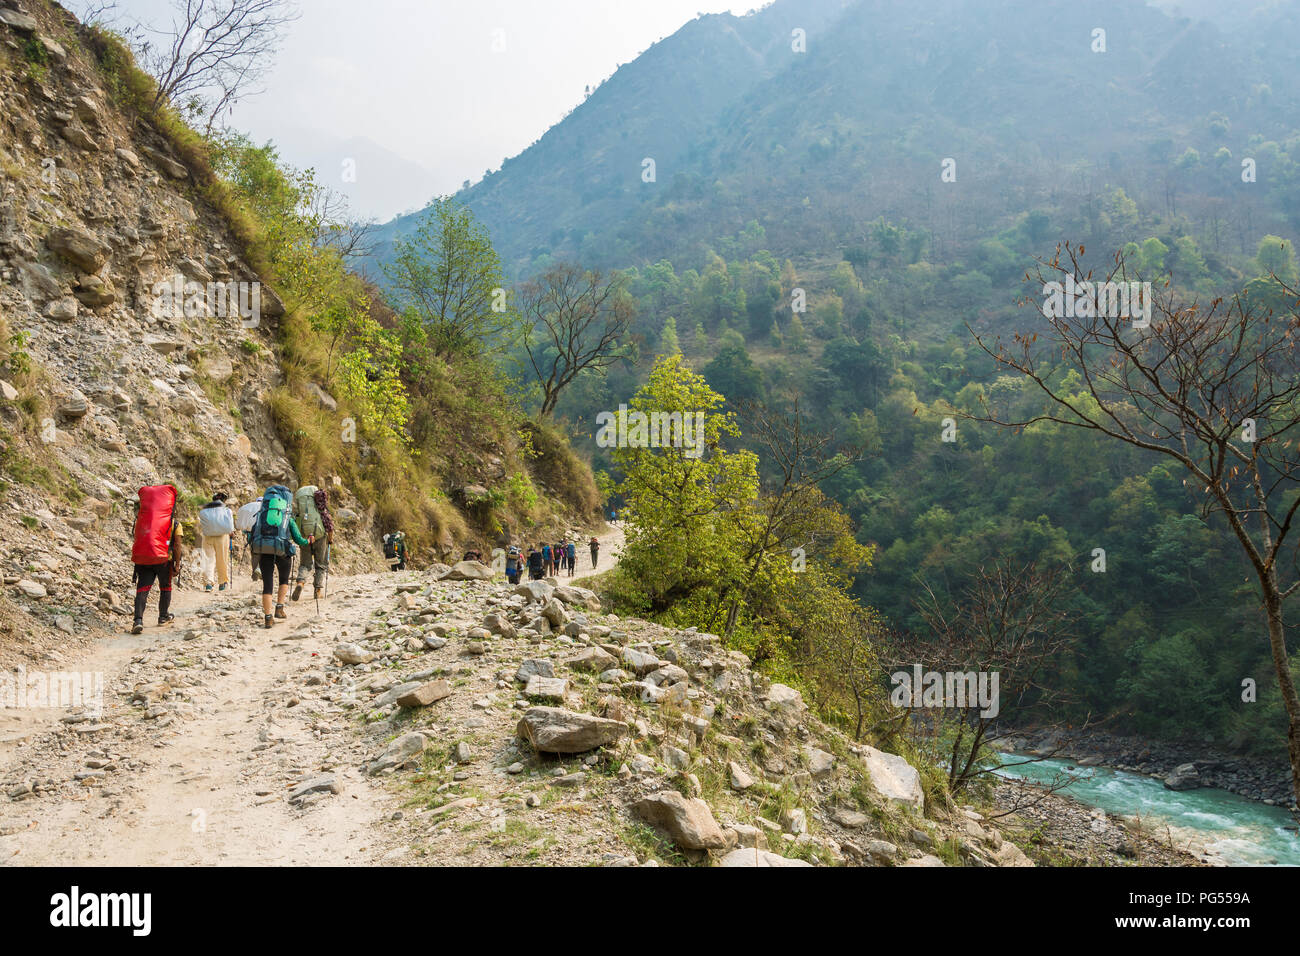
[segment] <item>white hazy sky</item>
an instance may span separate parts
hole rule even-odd
[[[452,192],[527,147],[582,100],[584,85],[595,84],[700,13],[744,12],[767,2],[718,0],[298,0],[301,19],[291,25],[262,93],[239,104],[229,122],[258,141],[273,140],[292,163],[315,166],[324,182],[349,150],[342,145],[360,137],[428,171],[401,209],[421,205],[434,193]],[[171,0],[117,0],[116,16],[161,29],[172,23]],[[363,210],[386,217],[398,209]],[[504,40],[504,52],[493,52],[494,39]]]

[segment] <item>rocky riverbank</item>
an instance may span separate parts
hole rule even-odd
[[[1183,741],[1163,742],[1094,731],[1076,733],[1056,731],[1032,732],[999,742],[1000,749],[1043,755],[1056,751],[1058,758],[1073,760],[1082,766],[1100,766],[1158,777],[1171,789],[1180,790],[1210,787],[1221,789],[1273,806],[1294,806],[1290,772],[1285,759],[1266,759],[1212,750]]]
[[[1033,786],[1016,781],[1001,781],[994,790],[994,810],[989,813],[1038,865],[1139,866],[1205,866],[1214,862],[1202,852],[1171,832],[1089,807],[1059,794],[1048,794]]]

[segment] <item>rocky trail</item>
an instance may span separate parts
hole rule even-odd
[[[87,717],[85,710],[5,709],[0,727],[0,776],[8,806],[0,805],[0,859],[10,865],[261,864],[328,864],[372,862],[386,854],[396,835],[380,825],[401,814],[402,794],[363,773],[370,736],[351,727],[360,694],[338,677],[332,651],[341,643],[362,638],[368,623],[393,602],[395,589],[417,593],[428,576],[414,571],[336,578],[318,616],[310,599],[290,606],[290,619],[269,632],[256,625],[258,587],[242,571],[231,592],[176,591],[173,625],[103,641],[79,660],[62,664],[71,672],[104,674],[104,713]],[[604,537],[597,574],[613,567],[623,534],[614,530]],[[447,645],[418,655],[428,671],[458,655]],[[375,690],[393,679],[371,675],[367,689]],[[469,582],[447,586],[446,595],[458,598]]]
[[[265,631],[247,579],[231,594],[177,593],[175,624],[101,642],[70,667],[103,673],[103,710],[7,710],[0,736],[0,859],[7,865],[682,865],[1033,865],[1012,839],[1013,823],[988,821],[971,806],[926,813],[919,773],[901,757],[854,743],[816,721],[796,691],[755,674],[743,654],[722,648],[716,636],[605,614],[581,576],[510,586],[481,564],[335,578],[318,617],[310,599],[289,606],[289,620]],[[616,528],[602,538],[600,572],[615,564],[623,535]]]

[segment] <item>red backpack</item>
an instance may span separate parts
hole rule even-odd
[[[140,565],[156,565],[166,563],[170,557],[170,546],[174,532],[177,489],[170,485],[142,487],[139,491],[139,508],[135,524],[132,557],[133,563]]]

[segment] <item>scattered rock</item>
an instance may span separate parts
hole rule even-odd
[[[48,591],[46,587],[38,582],[27,579],[22,579],[17,584],[19,591],[27,597],[37,599],[47,597]]]
[[[527,740],[538,752],[565,753],[580,753],[618,741],[626,732],[626,725],[617,721],[582,714],[555,707],[533,707],[526,711],[517,727],[517,735]]]
[[[531,698],[543,698],[563,700],[568,691],[568,683],[566,679],[533,675],[528,681],[524,690],[524,696]]]
[[[924,808],[924,795],[918,771],[900,756],[883,752],[866,745],[863,749],[863,755],[872,786],[880,795],[893,802],[907,807],[917,812],[922,812]]]
[[[87,230],[79,226],[53,228],[46,238],[46,244],[50,250],[61,256],[86,273],[95,273],[106,264],[111,253],[111,248]]]
[[[342,789],[335,776],[331,774],[327,774],[308,779],[298,784],[290,793],[288,798],[291,803],[299,803],[310,794],[325,792],[336,794],[342,793]]]
[[[821,778],[829,775],[833,770],[835,759],[833,755],[817,748],[807,748],[806,753],[808,758],[810,774],[815,778]]]
[[[796,836],[807,832],[807,818],[804,809],[792,808],[783,811],[781,815],[781,825],[784,831]]]
[[[843,808],[836,808],[831,815],[833,820],[841,826],[847,829],[857,829],[866,825],[870,818],[862,812]]]
[[[764,700],[764,704],[768,710],[777,711],[794,715],[800,714],[806,707],[799,692],[784,684],[774,683],[769,688]]]
[[[574,657],[569,659],[564,663],[572,669],[583,671],[603,671],[613,668],[617,665],[617,659],[612,655],[598,647],[588,647]]]
[[[766,850],[757,848],[738,848],[729,852],[718,861],[717,866],[724,867],[808,867],[812,865],[806,861],[784,857]]]
[[[396,703],[400,707],[409,709],[423,707],[450,696],[451,692],[451,687],[445,679],[436,679],[423,684],[397,698]]]
[[[488,580],[493,577],[494,571],[490,566],[474,561],[461,561],[450,568],[441,578],[448,580]]]
[[[156,682],[138,684],[133,688],[132,701],[139,701],[149,704],[155,703],[171,695],[172,689],[168,683],[160,681]]]
[[[353,643],[345,642],[336,646],[333,653],[338,660],[345,664],[359,664],[366,663],[374,659],[374,654]]]
[[[729,780],[731,788],[739,791],[743,791],[748,789],[754,785],[756,781],[746,770],[742,765],[735,761],[730,761],[728,765]]]
[[[678,845],[685,849],[723,849],[726,845],[726,840],[707,803],[697,798],[685,798],[675,790],[665,790],[643,798],[635,804],[634,811],[641,819],[661,829]]]
[[[1197,767],[1195,763],[1184,763],[1174,768],[1163,780],[1164,786],[1168,789],[1178,791],[1198,788],[1203,785]]]
[[[413,732],[401,736],[392,741],[378,758],[369,764],[367,770],[370,775],[374,775],[383,771],[400,765],[423,752],[428,744],[428,739],[423,733]]]
[[[526,684],[535,676],[551,678],[555,676],[552,662],[544,659],[527,659],[522,662],[516,672],[514,679],[518,682]]]

